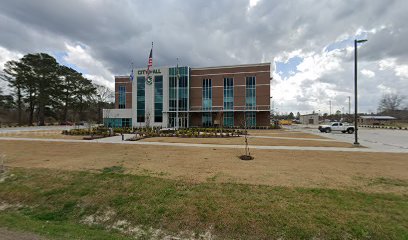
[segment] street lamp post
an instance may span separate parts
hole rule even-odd
[[[362,43],[368,41],[365,39],[359,40],[355,39],[354,41],[355,57],[355,64],[354,75],[354,79],[355,101],[355,111],[354,115],[355,133],[355,140],[354,145],[359,145],[358,138],[358,132],[357,115],[358,111],[357,92],[357,53],[357,43]]]

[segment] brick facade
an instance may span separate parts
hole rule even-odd
[[[127,109],[131,109],[132,107],[132,83],[129,78],[130,77],[116,76],[115,79],[115,109],[118,109],[119,107],[119,87],[120,85],[124,85],[126,89],[126,99],[125,108]]]
[[[256,112],[256,126],[269,126],[270,108],[270,63],[263,64],[254,64],[219,67],[197,68],[190,68],[189,95],[190,116],[189,126],[202,126],[202,89],[203,79],[211,79],[212,87],[212,111],[213,109],[212,117],[213,123],[217,122],[222,124],[223,120],[224,90],[224,78],[233,78],[234,112],[234,126],[242,126],[244,117],[244,113],[246,106],[246,77],[255,77],[255,87],[256,109],[252,110]],[[126,103],[125,108],[134,111],[132,104],[132,83],[128,76],[115,76],[115,108],[119,109],[119,86],[125,86],[126,90]],[[162,88],[168,92],[168,87],[164,84]],[[164,82],[168,82],[168,79],[164,79]],[[169,101],[168,99],[163,101]],[[163,112],[167,110],[163,109]]]
[[[223,95],[224,85],[224,78],[233,78],[234,86],[234,108],[242,110],[234,113],[234,125],[238,126],[242,125],[244,117],[243,111],[245,108],[246,82],[246,77],[256,76],[256,101],[257,109],[267,110],[269,111],[257,111],[256,121],[258,126],[269,126],[270,106],[270,64],[258,64],[256,65],[249,65],[205,68],[191,68],[190,97],[190,106],[192,110],[197,109],[201,109],[202,103],[202,83],[203,79],[212,79],[212,105],[214,110],[221,108],[222,110],[224,97]],[[191,126],[200,126],[202,113],[191,113]],[[213,120],[220,120],[220,115],[213,113]]]

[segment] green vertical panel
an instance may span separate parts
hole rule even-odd
[[[155,88],[154,93],[154,121],[157,122],[162,122],[163,100],[163,76],[155,76],[154,87]]]
[[[144,76],[140,76],[138,77],[137,78],[137,122],[144,122],[145,120],[145,78]]]

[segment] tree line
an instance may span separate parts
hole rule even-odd
[[[407,96],[402,94],[394,93],[383,94],[379,102],[376,115],[386,115],[395,117],[401,120],[408,120],[408,104],[404,104],[404,102],[407,98]],[[334,120],[338,120],[342,118],[347,121],[354,121],[354,112],[350,114],[338,110],[333,114],[324,113],[320,116],[324,119]],[[288,114],[275,114],[272,118],[279,119],[287,119],[291,120],[300,119],[300,114],[298,111],[296,115],[292,112]],[[359,115],[374,115],[374,113],[359,113]],[[314,111],[311,113],[315,114],[316,112]]]
[[[11,123],[18,123],[18,125],[35,125],[33,124],[44,125],[47,123],[61,123],[91,121],[100,123],[102,120],[102,108],[112,108],[113,105],[112,100],[114,93],[107,87],[93,83],[76,70],[58,63],[55,58],[45,53],[36,53],[34,54],[27,54],[18,60],[12,60],[5,63],[3,73],[0,74],[0,78],[8,84],[10,94],[7,94],[0,89],[0,121]]]

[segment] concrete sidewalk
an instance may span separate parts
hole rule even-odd
[[[282,137],[264,136],[254,136],[248,135],[248,138],[257,138],[274,139],[279,139],[296,140],[314,141],[332,142],[338,142],[337,140],[329,139],[310,138],[304,138],[286,137]]]
[[[61,139],[50,139],[22,138],[0,137],[0,141],[4,140],[9,141],[29,141],[52,142],[64,142],[81,143],[85,144],[89,143],[112,144],[143,145],[165,146],[178,147],[189,147],[212,148],[227,148],[242,149],[246,147],[243,145],[232,145],[210,144],[199,144],[177,143],[150,142],[136,141],[121,141],[121,137],[116,136],[111,138],[100,139],[89,141],[83,140]],[[274,150],[281,150],[304,151],[324,151],[357,152],[378,152],[401,153],[408,153],[408,149],[402,149],[398,151],[394,150],[381,149],[359,148],[351,148],[329,147],[308,147],[286,146],[259,146],[251,145],[250,147],[251,149]]]
[[[108,143],[119,143],[123,142],[122,140],[122,136],[120,135],[118,136],[114,136],[110,137],[102,138],[91,140],[89,141],[91,142]],[[123,134],[123,138],[126,142],[126,140],[131,138],[135,136],[135,134]]]

